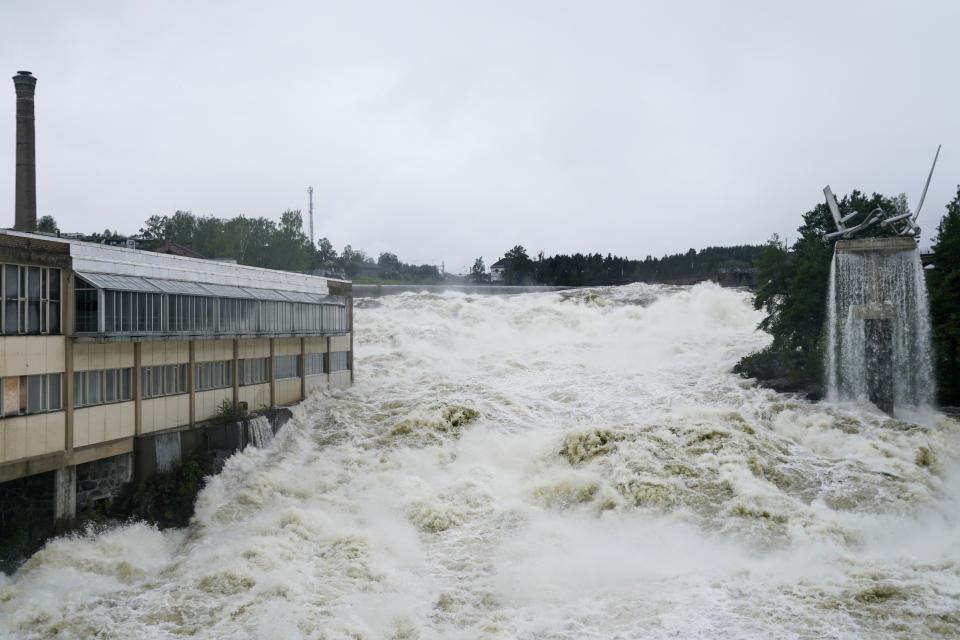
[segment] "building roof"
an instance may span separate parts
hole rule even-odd
[[[157,247],[154,251],[160,253],[206,259],[206,256],[196,250],[191,246],[175,242],[169,239],[165,239],[161,245]]]
[[[0,234],[12,237],[34,238],[68,247],[74,271],[95,286],[104,288],[191,294],[270,299],[264,292],[277,299],[288,299],[309,297],[314,299],[329,295],[328,281],[341,282],[330,278],[153,252],[8,230],[0,230]],[[193,292],[196,285],[208,293]]]
[[[505,260],[501,259],[491,265],[490,268],[492,269],[497,268],[504,269],[506,265]]]

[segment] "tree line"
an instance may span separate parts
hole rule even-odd
[[[435,265],[417,265],[404,263],[393,253],[381,253],[377,260],[348,244],[338,253],[325,236],[313,244],[303,231],[303,220],[300,210],[286,210],[278,222],[262,217],[237,216],[232,218],[219,218],[212,216],[198,216],[188,211],[177,211],[171,215],[152,215],[145,221],[136,238],[138,247],[149,250],[155,250],[166,240],[185,246],[209,258],[235,260],[240,264],[288,271],[317,272],[355,277],[367,268],[383,279],[422,282],[439,280],[441,275]],[[125,234],[108,230],[83,237],[88,241],[121,244],[128,238]],[[54,233],[59,231],[54,217],[44,215],[38,222],[38,230]]]
[[[655,258],[649,255],[643,260],[632,259],[601,253],[545,256],[541,252],[533,260],[522,245],[516,245],[504,254],[504,283],[510,285],[590,286],[623,284],[635,282],[679,282],[707,278],[726,270],[748,272],[752,271],[754,262],[763,250],[762,245],[742,245],[726,247],[711,247]],[[482,258],[477,258],[470,274],[479,283],[487,278]]]

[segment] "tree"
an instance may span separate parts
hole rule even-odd
[[[937,372],[939,402],[944,405],[960,406],[960,184],[955,197],[947,206],[947,212],[939,223],[933,246],[935,267],[928,272],[929,293],[935,363]]]
[[[38,221],[37,226],[37,230],[41,232],[54,233],[59,233],[59,229],[53,216],[49,215],[43,215]]]
[[[521,245],[517,245],[507,252],[504,257],[505,266],[504,271],[504,283],[510,285],[529,284],[534,270],[534,265],[527,254],[525,249]]]
[[[471,269],[471,277],[476,284],[485,282],[487,278],[486,268],[482,257],[478,257],[475,261]]]

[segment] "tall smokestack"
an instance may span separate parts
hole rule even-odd
[[[36,177],[35,154],[34,100],[36,80],[29,71],[19,71],[13,78],[17,99],[15,214],[14,230],[19,231],[32,232],[36,231]]]

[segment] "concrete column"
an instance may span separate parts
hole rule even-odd
[[[276,407],[276,387],[275,364],[275,338],[269,338],[269,365],[268,369],[269,373],[270,397],[270,407]]]
[[[350,333],[350,348],[348,358],[348,363],[350,374],[350,380],[352,385],[354,381],[354,360],[353,356],[354,352],[353,312],[353,302],[352,289],[351,294],[346,297],[346,301],[348,309],[348,326]]]
[[[306,380],[305,367],[306,345],[306,338],[301,337],[300,342],[300,362],[299,366],[300,386],[300,397],[302,401],[306,396]]]
[[[56,470],[54,474],[54,517],[55,525],[58,530],[67,526],[76,516],[76,468],[73,464]]]
[[[141,364],[142,362],[142,342],[134,342],[134,365],[132,374],[133,380],[132,380],[135,404],[135,434],[139,437],[142,433],[143,418],[142,420],[143,407],[142,380]]]
[[[239,399],[239,368],[238,364],[239,346],[239,339],[232,339],[233,347],[232,371],[233,393],[233,401],[235,409],[238,405]]]
[[[195,424],[196,420],[195,375],[196,366],[195,347],[195,340],[190,340],[188,344],[188,359],[187,382],[189,398],[189,423],[191,426]]]

